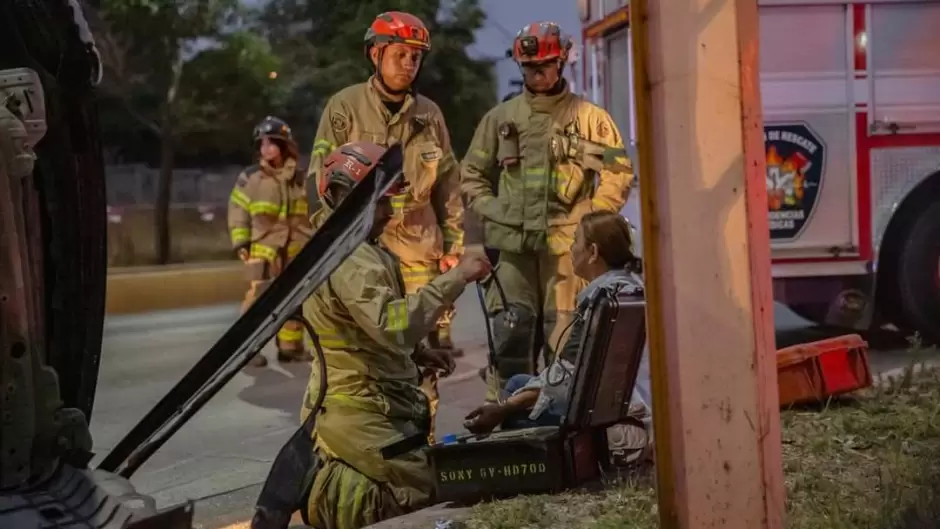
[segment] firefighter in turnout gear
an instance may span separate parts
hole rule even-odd
[[[482,218],[484,246],[499,250],[499,265],[487,289],[487,308],[493,316],[495,349],[488,375],[487,400],[495,400],[499,390],[512,375],[536,373],[538,349],[543,349],[543,364],[554,356],[554,350],[563,340],[575,309],[576,296],[585,283],[574,274],[570,249],[580,218],[593,211],[621,211],[634,175],[618,130],[607,112],[571,92],[562,75],[572,43],[554,22],[532,23],[522,28],[514,39],[512,55],[524,74],[524,94],[497,105],[480,121],[461,168],[461,186],[469,210]],[[467,249],[478,254],[479,246]]]
[[[239,257],[245,264],[250,287],[241,306],[242,312],[246,311],[264,289],[302,249],[312,234],[302,172],[297,167],[297,148],[288,125],[279,118],[268,116],[255,127],[253,135],[259,149],[260,159],[258,164],[248,168],[240,174],[229,199],[228,222],[232,243]],[[299,321],[289,319],[279,331],[276,338],[278,361],[309,361],[311,357],[304,349],[303,328]],[[265,357],[258,353],[249,365],[262,366],[267,364]]]
[[[425,53],[430,50],[430,36],[423,22],[412,14],[388,11],[377,16],[365,35],[365,52],[374,67],[374,73],[366,82],[347,87],[331,97],[324,109],[314,143],[307,185],[322,187],[322,160],[339,145],[352,141],[366,141],[385,146],[402,143],[404,151],[404,175],[408,188],[393,199],[394,215],[381,238],[384,245],[400,259],[406,292],[413,293],[456,264],[463,250],[463,207],[459,187],[459,165],[453,153],[446,123],[439,107],[428,98],[414,93],[412,86],[421,66]],[[462,352],[454,348],[450,333],[454,310],[450,306],[429,334],[428,341],[431,347],[452,349],[455,357]],[[424,386],[431,400],[433,417],[437,407],[437,384],[432,372],[427,374]]]
[[[400,195],[395,193],[378,202],[372,233],[304,304],[303,311],[325,352],[327,381],[326,392],[314,431],[317,454],[322,464],[315,475],[308,501],[308,524],[323,529],[355,529],[426,506],[432,499],[433,479],[425,451],[431,419],[428,400],[420,387],[420,369],[431,369],[446,377],[455,367],[448,349],[430,349],[419,343],[434,329],[441,314],[459,297],[466,285],[491,273],[485,257],[466,256],[450,269],[411,293],[406,290],[397,258],[385,248],[379,238],[395,217],[394,202]],[[402,170],[385,166],[386,148],[367,142],[356,142],[341,146],[325,158],[320,175],[321,209],[313,217],[313,226],[319,226],[354,185],[379,163],[379,170]],[[315,359],[302,412],[305,420],[321,388]]]

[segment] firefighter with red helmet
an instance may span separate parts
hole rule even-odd
[[[376,208],[372,232],[302,306],[304,315],[317,335],[326,360],[326,393],[316,419],[315,440],[319,463],[308,500],[307,524],[324,529],[355,529],[422,507],[432,500],[433,478],[424,449],[431,421],[428,399],[419,386],[419,369],[439,370],[444,377],[455,368],[449,352],[422,347],[420,343],[435,327],[441,314],[459,297],[466,285],[491,273],[487,259],[467,255],[447,271],[411,293],[405,289],[398,260],[377,241],[395,217],[394,203],[400,193],[380,200]],[[362,141],[342,145],[324,158],[319,186],[322,208],[312,218],[317,228],[357,183],[378,165],[380,170],[401,171],[401,164],[393,168],[385,147]],[[303,406],[304,419],[310,413],[321,387],[315,364]]]
[[[387,12],[377,16],[365,34],[365,53],[374,67],[374,73],[366,82],[347,87],[330,98],[325,107],[315,138],[307,184],[322,188],[322,160],[339,145],[352,141],[367,141],[384,146],[401,143],[404,149],[404,176],[408,188],[392,200],[394,214],[380,240],[400,261],[406,292],[413,293],[455,265],[463,251],[463,205],[459,190],[459,165],[452,151],[449,133],[442,112],[433,101],[414,92],[413,85],[430,45],[430,35],[424,23],[411,13]],[[452,350],[456,357],[461,352],[454,349],[450,334],[453,307],[442,314],[437,326],[429,335],[429,345]],[[437,405],[437,386],[432,372],[428,374],[425,387],[432,401],[432,415]]]
[[[228,223],[232,245],[245,264],[250,287],[242,303],[242,313],[250,306],[265,288],[301,250],[312,234],[302,172],[297,167],[298,152],[290,128],[284,120],[268,115],[254,128],[253,135],[259,154],[259,162],[243,171],[238,177],[230,196],[228,211]],[[289,320],[279,331],[276,338],[278,360],[282,362],[310,360],[310,355],[304,350],[303,329],[299,321]],[[251,365],[261,367],[268,363],[260,353],[252,359]]]
[[[468,210],[483,219],[484,246],[499,251],[499,264],[495,273],[498,288],[488,288],[488,309],[493,314],[495,353],[488,375],[489,383],[488,399],[495,399],[499,389],[512,375],[535,373],[537,358],[532,344],[543,348],[545,361],[551,360],[572,319],[576,296],[585,283],[574,274],[570,248],[581,217],[592,211],[621,211],[634,175],[617,128],[608,112],[572,93],[562,74],[573,43],[554,22],[538,22],[524,26],[514,39],[512,53],[523,74],[523,93],[496,106],[480,121],[461,168],[461,187],[467,201]],[[470,245],[468,251],[483,250]]]

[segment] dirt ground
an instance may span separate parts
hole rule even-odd
[[[940,371],[932,369],[916,373],[912,368],[903,376],[883,386],[864,391],[852,398],[832,401],[823,406],[782,411],[784,471],[787,489],[788,528],[796,529],[923,529],[940,527]],[[632,479],[612,482],[601,492],[521,497],[476,506],[462,526],[470,529],[551,528],[593,529],[649,529],[658,527],[656,496],[649,479]]]
[[[170,215],[171,263],[188,263],[234,259],[229,240],[225,206],[201,208],[173,208]],[[135,208],[134,209],[112,210],[109,215],[108,232],[108,265],[114,267],[155,265],[153,208]]]

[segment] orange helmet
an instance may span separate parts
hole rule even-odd
[[[512,51],[513,58],[519,65],[534,62],[543,62],[556,59],[566,63],[572,44],[570,37],[562,32],[560,27],[555,22],[539,22],[529,24],[522,28],[514,39]]]
[[[328,199],[328,205],[335,206],[332,202],[333,198],[327,195],[331,185],[339,185],[349,190],[362,180],[381,163],[389,149],[366,141],[358,141],[345,144],[336,149],[323,160],[322,173],[318,189],[319,195]],[[391,196],[402,192],[401,179],[398,183],[387,192],[385,196]]]
[[[365,34],[365,40],[367,49],[375,45],[385,45],[393,43],[398,43],[408,45],[426,51],[430,51],[430,37],[429,32],[423,22],[416,16],[405,12],[391,11],[378,15]]]

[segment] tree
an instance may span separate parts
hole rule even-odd
[[[279,86],[269,80],[269,73],[277,71],[278,63],[267,42],[245,28],[243,8],[238,0],[101,0],[95,31],[105,66],[104,90],[137,124],[160,143],[158,183],[154,214],[156,260],[158,264],[168,263],[170,245],[168,220],[174,164],[178,154],[193,150],[192,145],[227,152],[244,142],[245,132],[277,102]]]
[[[451,131],[455,151],[460,157],[465,152],[478,121],[495,103],[496,88],[492,61],[470,58],[466,50],[474,41],[476,32],[486,19],[478,0],[362,0],[358,2],[337,2],[333,0],[271,0],[265,7],[260,21],[276,53],[285,60],[286,76],[292,79],[292,89],[287,104],[293,127],[312,139],[325,99],[344,87],[364,80],[373,72],[364,52],[364,34],[378,13],[395,10],[411,12],[425,21],[431,33],[432,47],[418,81],[418,91],[432,99],[441,107]]]
[[[418,84],[418,90],[432,99],[441,107],[449,126],[455,151],[458,157],[463,157],[469,145],[476,127],[483,115],[495,105],[497,91],[493,60],[469,58],[465,50],[475,42],[475,31],[481,28],[485,21],[485,14],[480,7],[478,0],[456,0],[450,7],[450,15],[442,20],[431,19],[430,28],[433,48],[423,69]]]

